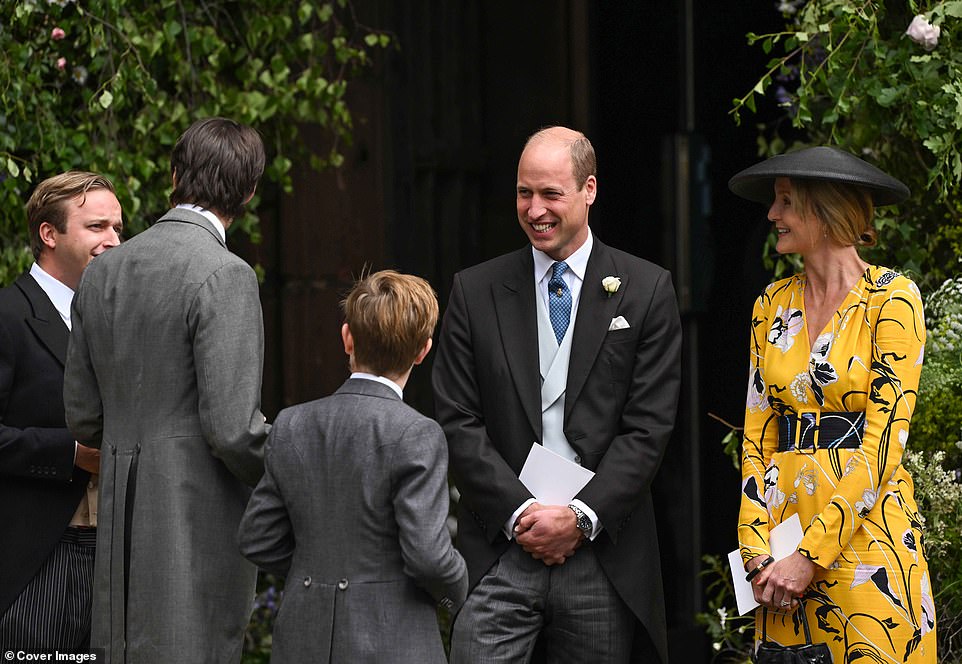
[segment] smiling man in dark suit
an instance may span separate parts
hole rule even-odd
[[[40,182],[26,205],[35,264],[9,287],[0,290],[0,518],[4,540],[0,552],[0,650],[73,650],[87,647],[91,618],[91,582],[96,532],[96,474],[99,469],[100,451],[77,444],[64,423],[63,379],[73,293],[87,264],[96,256],[119,243],[122,226],[121,208],[109,179],[93,173],[71,171]]]
[[[451,661],[457,664],[528,662],[540,634],[548,662],[667,662],[667,640],[658,549],[650,487],[673,427],[679,390],[681,330],[670,274],[653,264],[604,245],[588,228],[588,214],[597,194],[594,148],[582,133],[552,126],[530,137],[519,160],[516,196],[518,219],[531,245],[456,274],[446,313],[433,375],[438,418],[447,434],[452,472],[461,496],[458,511],[458,546],[467,561],[472,590],[453,627]],[[534,441],[596,473],[568,504],[539,504],[518,477]]]

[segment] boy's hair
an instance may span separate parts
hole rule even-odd
[[[67,211],[66,202],[78,197],[82,197],[81,206],[85,201],[85,195],[89,190],[105,189],[115,194],[114,184],[106,177],[95,173],[82,171],[67,171],[44,180],[35,188],[26,205],[31,247],[35,259],[39,259],[44,246],[39,233],[40,225],[45,222],[49,223],[61,234],[67,233]]]
[[[432,337],[438,317],[438,305],[436,293],[424,278],[385,270],[368,275],[357,282],[341,304],[345,319],[354,340],[354,365],[380,375],[393,375],[402,374],[411,368],[428,339]]]

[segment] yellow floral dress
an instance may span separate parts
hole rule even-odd
[[[901,463],[909,432],[923,358],[925,331],[922,303],[917,286],[909,279],[884,267],[868,267],[810,348],[804,306],[805,274],[771,283],[755,303],[751,327],[750,371],[742,459],[742,490],[738,534],[742,561],[769,553],[769,529],[797,513],[805,534],[797,550],[816,563],[816,572],[806,594],[805,606],[814,641],[828,643],[836,662],[936,662],[935,613],[912,479]],[[786,416],[796,423],[822,422],[821,414],[841,412],[864,414],[864,427],[848,447],[834,447],[822,439],[809,448],[779,451],[779,417]],[[767,639],[787,645],[805,641],[797,617],[790,612],[768,611]],[[756,610],[756,639],[760,638],[764,612]]]

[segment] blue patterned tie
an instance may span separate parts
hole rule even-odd
[[[552,275],[548,283],[549,295],[549,317],[559,346],[564,336],[569,323],[572,303],[572,299],[570,291],[562,278],[563,273],[568,269],[567,264],[563,261],[552,264]]]

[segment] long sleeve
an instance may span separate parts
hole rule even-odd
[[[767,510],[765,477],[766,469],[777,445],[777,414],[769,404],[765,376],[765,355],[767,334],[770,327],[768,319],[768,290],[756,300],[753,310],[751,325],[749,360],[749,376],[744,424],[741,467],[742,473],[741,498],[738,527],[738,538],[742,560],[746,561],[756,556],[769,554],[769,515]]]
[[[263,442],[270,428],[260,410],[260,401],[263,355],[263,324],[256,277],[250,267],[240,261],[228,263],[212,274],[200,288],[188,313],[188,320],[193,336],[193,353],[197,376],[198,408],[205,437],[217,458],[221,459],[234,475],[250,486],[255,485],[263,472]]]
[[[11,412],[17,380],[24,382],[30,380],[25,374],[31,371],[37,371],[37,367],[18,366],[17,347],[4,321],[0,321],[0,475],[6,475],[66,482],[73,476],[75,445],[74,438],[63,425],[62,414],[52,412],[32,423],[22,421]],[[42,394],[41,377],[33,381],[34,387],[23,389]],[[42,420],[47,422],[47,426],[33,426]],[[60,404],[50,402],[49,409],[57,408]],[[43,408],[40,404],[33,403],[31,408]],[[51,380],[51,389],[57,384]],[[58,420],[61,426],[53,426]]]
[[[102,443],[103,431],[103,407],[100,388],[91,359],[91,354],[84,322],[84,313],[79,306],[80,294],[84,288],[93,288],[82,279],[77,295],[73,300],[71,318],[72,322],[64,378],[64,401],[67,426],[76,438],[85,445],[99,449]]]
[[[438,418],[447,436],[452,471],[464,502],[484,529],[487,540],[491,543],[502,531],[502,526],[519,506],[532,497],[491,440],[486,422],[478,378],[476,336],[483,333],[472,329],[472,321],[460,275],[456,275],[444,318],[433,371],[433,384]]]
[[[240,552],[255,565],[269,572],[285,577],[290,569],[295,547],[293,529],[276,474],[273,455],[274,445],[287,445],[290,453],[296,453],[286,440],[278,440],[281,430],[275,427],[269,437],[265,450],[264,474],[254,490],[238,528],[237,539]]]
[[[405,572],[424,588],[438,601],[448,600],[455,608],[464,602],[468,588],[467,574],[464,560],[454,548],[446,526],[449,504],[447,481],[448,452],[443,433],[435,422],[424,419],[411,426],[403,433],[401,441],[395,448],[394,460],[391,465],[394,489],[393,502]]]

